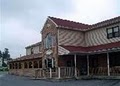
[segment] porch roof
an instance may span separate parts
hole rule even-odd
[[[42,54],[41,53],[37,53],[37,54],[26,55],[21,57],[19,57],[8,62],[16,61],[20,61],[25,60],[35,59],[42,58]]]
[[[85,47],[79,46],[61,46],[70,52],[71,53],[76,53],[74,52],[79,53],[87,53],[100,52],[112,50],[117,50],[115,49],[120,50],[120,41],[118,42],[117,42],[105,44],[100,45],[96,46]]]

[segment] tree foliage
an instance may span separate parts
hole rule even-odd
[[[0,58],[2,58],[2,66],[5,67],[7,66],[7,63],[4,61],[7,61],[11,59],[10,57],[9,50],[8,48],[5,48],[3,53],[0,49]]]
[[[0,58],[2,58],[2,53],[0,49]]]

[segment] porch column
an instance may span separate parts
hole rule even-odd
[[[110,76],[110,71],[109,60],[109,53],[107,51],[107,68],[108,76]]]
[[[52,78],[52,69],[50,67],[50,78]]]
[[[90,75],[89,72],[89,55],[87,55],[87,75],[89,76]]]
[[[76,54],[75,53],[74,58],[75,70],[75,79],[77,77],[77,73],[76,62]]]
[[[58,79],[62,78],[61,77],[60,71],[60,67],[58,67]]]

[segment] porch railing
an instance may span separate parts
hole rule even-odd
[[[90,68],[90,69],[89,72],[90,70],[90,75],[107,75],[107,67],[99,67],[95,68]]]
[[[74,67],[57,67],[59,68],[55,68],[51,69],[53,68],[45,69],[40,69],[42,70],[38,69],[40,70],[35,70],[35,78],[70,78],[74,77]]]
[[[120,77],[120,66],[114,66],[116,67],[111,67],[110,70],[110,74],[114,76],[118,76],[119,75]]]
[[[67,78],[74,77],[75,73],[75,68],[73,67],[61,67],[60,70],[60,77]]]

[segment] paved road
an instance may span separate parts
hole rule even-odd
[[[0,86],[120,86],[120,80],[77,80],[75,81],[76,80],[66,81],[52,81],[38,80],[34,80],[30,79],[27,77],[21,77],[12,75],[2,74],[4,75],[0,75]]]

